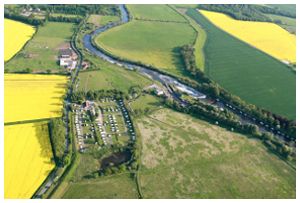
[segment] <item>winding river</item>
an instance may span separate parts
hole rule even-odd
[[[98,35],[114,27],[119,25],[120,23],[110,23],[106,25],[97,29],[91,33],[84,36],[83,41],[84,47],[90,52],[108,62],[130,70],[135,70],[144,75],[150,78],[159,82],[166,87],[169,92],[170,96],[177,100],[176,96],[168,86],[173,85],[180,87],[180,90],[194,97],[199,97],[203,98],[204,94],[200,92],[193,88],[181,83],[176,79],[172,77],[165,75],[154,70],[149,69],[145,66],[132,64],[112,57],[103,52],[92,44],[92,40],[94,36]],[[239,109],[225,102],[218,101],[213,105],[216,107],[229,110],[239,117],[240,122],[243,124],[256,124],[261,132],[270,132],[284,140],[285,135],[281,132],[276,130],[272,127],[267,125],[260,121],[259,121],[243,112]],[[129,14],[126,9],[124,5],[118,5],[121,12],[121,22],[123,24],[129,22]],[[203,99],[202,98],[203,102],[208,102],[208,99]],[[185,105],[184,101],[180,100],[182,104]]]

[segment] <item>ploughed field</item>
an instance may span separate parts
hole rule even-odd
[[[200,26],[204,28],[207,34],[207,38],[204,49],[205,53],[205,72],[208,76],[230,92],[240,97],[244,100],[248,102],[278,114],[289,118],[290,119],[295,119],[296,115],[295,106],[296,108],[296,78],[294,73],[284,64],[266,54],[239,40],[220,29],[207,20],[202,14],[195,10],[189,9],[187,14],[197,21]]]
[[[16,21],[8,19],[4,19],[4,32],[5,38],[4,47],[5,45],[4,61],[7,61],[11,59],[17,52],[21,50],[24,45],[32,36],[35,32],[35,28],[29,25]]]
[[[228,131],[215,125],[193,118],[191,116],[173,111],[168,109],[161,109],[152,113],[137,120],[137,126],[141,133],[142,147],[141,162],[142,166],[140,170],[139,179],[141,189],[144,198],[295,198],[295,177],[296,173],[294,169],[269,151],[261,142],[254,139],[250,139],[244,135]]]
[[[201,10],[201,14],[205,16],[208,20],[221,29],[232,35],[237,38],[249,44],[270,55],[279,60],[287,62],[296,63],[296,36],[290,33],[279,26],[273,23],[265,22],[256,22],[236,20],[232,18],[225,14],[211,11]]]
[[[5,161],[4,168],[4,192],[5,198],[31,198],[34,193],[39,187],[48,175],[55,165],[52,159],[52,152],[48,132],[48,127],[46,122],[39,122],[35,123],[20,124],[5,126],[4,129],[5,134],[4,139],[4,157]]]
[[[5,84],[4,95],[5,108],[4,117],[5,123],[42,119],[53,117],[58,117],[62,115],[61,109],[62,109],[63,96],[65,93],[67,79],[65,76],[49,75],[18,74],[5,74],[4,79],[4,86]]]

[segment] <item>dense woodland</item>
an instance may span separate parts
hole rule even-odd
[[[120,12],[117,5],[104,5],[90,4],[92,5],[86,4],[51,4],[49,5],[34,5],[42,10],[49,11],[47,12],[54,13],[61,13],[79,15],[93,14],[108,15],[119,15]]]
[[[67,164],[67,160],[64,158],[65,150],[65,138],[66,132],[65,125],[62,119],[63,118],[53,118],[55,119],[51,119],[48,125],[49,127],[51,144],[53,149],[55,162],[56,162],[56,165],[61,166],[63,166]]]
[[[211,11],[215,11],[224,13],[230,16],[235,19],[240,20],[260,21],[273,22],[273,20],[264,14],[273,14],[294,18],[296,18],[296,15],[290,12],[276,8],[259,5],[255,5],[233,4],[202,4],[198,6],[198,8]]]
[[[7,18],[20,21],[34,26],[43,25],[46,21],[63,22],[80,23],[84,16],[88,14],[111,15],[120,15],[119,9],[117,5],[88,5],[82,4],[78,5],[66,4],[68,5],[56,4],[35,4],[31,5],[19,5],[14,7],[7,5],[4,10],[4,14],[5,18]],[[20,14],[25,10],[30,10],[38,12],[45,12],[45,18],[36,18],[33,14],[27,17]],[[59,13],[63,15],[61,16],[54,16],[48,15],[51,13]],[[64,14],[69,14],[76,15],[76,17],[63,16]],[[37,11],[38,8],[41,11]]]

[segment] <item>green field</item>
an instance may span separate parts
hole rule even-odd
[[[204,72],[205,68],[205,60],[204,47],[206,39],[206,33],[204,29],[196,23],[196,21],[190,17],[186,15],[186,17],[189,21],[192,27],[196,30],[198,35],[195,41],[194,45],[195,53],[194,51],[195,57],[196,66]],[[183,11],[185,14],[186,9],[182,9],[182,13]],[[180,7],[179,9],[181,9]]]
[[[121,199],[119,198],[126,199],[137,199],[138,195],[135,183],[129,176],[128,174],[121,174],[107,177],[103,177],[95,179],[89,180],[85,180],[73,183],[70,184],[62,198],[69,199]]]
[[[196,37],[196,33],[189,24],[156,22],[138,21],[133,21],[111,29],[95,38],[95,42],[101,47],[115,55],[135,61],[140,61],[146,64],[153,65],[167,71],[177,74],[181,72],[183,66],[179,51],[179,47],[193,42]]]
[[[124,92],[128,92],[129,88],[133,86],[139,86],[142,88],[151,84],[151,80],[147,78],[137,73],[138,72],[131,71],[105,63],[105,65],[101,66],[101,70],[90,71],[84,72],[80,72],[78,77],[79,79],[79,84],[77,90],[83,91],[104,89],[107,90],[116,89],[120,90]]]
[[[59,49],[69,44],[73,31],[74,24],[69,23],[53,22],[48,22],[45,26],[40,26],[37,32],[34,36],[18,54],[11,60],[5,64],[5,68],[11,71],[19,71],[28,68],[35,71],[44,71],[50,69],[56,71],[60,68],[58,63],[58,59]]]
[[[296,79],[295,75],[287,66],[256,49],[235,38],[214,26],[197,11],[190,9],[187,14],[195,19],[205,30],[207,34],[207,39],[204,50],[205,52],[205,73],[211,78],[217,82],[223,87],[232,93],[240,97],[246,101],[273,112],[287,117],[294,120],[296,116],[295,106],[296,108]]]
[[[157,110],[157,109],[161,107],[162,109],[162,105],[160,99],[158,97],[147,94],[142,94],[139,98],[134,101],[130,103],[130,107],[133,109],[138,109],[142,110],[149,109],[149,111]]]
[[[266,6],[267,6],[279,9],[285,11],[290,12],[292,14],[296,15],[296,4],[266,4]]]
[[[282,22],[277,24],[279,25],[288,31],[292,33],[296,33],[296,19],[282,16],[269,14],[265,14],[273,20],[279,20]]]
[[[295,198],[296,171],[289,165],[267,150],[260,141],[250,139],[243,135],[231,132],[219,127],[197,119],[192,118],[188,115],[166,109],[162,109],[143,117],[136,122],[142,138],[142,167],[139,176],[143,198],[259,198]]]
[[[103,26],[109,23],[110,22],[114,22],[120,20],[118,16],[108,16],[93,14],[91,15],[90,15],[87,22],[90,23],[91,23],[98,27],[101,26]]]
[[[149,5],[135,5],[131,4],[126,6],[128,8],[130,13],[132,14],[134,18],[140,19],[153,20],[165,21],[169,21],[186,22],[186,19],[182,17],[182,16],[167,5],[157,5],[153,4]]]

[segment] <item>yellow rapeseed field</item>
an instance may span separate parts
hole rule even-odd
[[[6,61],[8,60],[16,54],[32,36],[35,32],[35,28],[29,25],[23,23],[8,19],[5,19],[4,24],[4,30],[5,40],[4,44],[5,48],[4,59]]]
[[[20,124],[3,127],[4,128],[5,135],[4,140],[4,194],[5,198],[31,198],[34,193],[42,183],[48,175],[50,171],[54,168],[55,164],[51,161],[52,157],[52,153],[48,131],[47,123],[43,122],[36,123]]]
[[[201,10],[200,12],[215,25],[234,36],[241,40],[278,59],[284,62],[289,62],[296,63],[296,36],[290,33],[274,23],[245,21],[236,20],[224,14],[216,12]]]
[[[68,78],[64,76],[50,75],[16,74],[5,74],[4,79],[5,79],[4,83],[5,87],[4,98],[5,106],[4,119],[5,123],[10,122],[39,119],[61,116],[62,102],[63,102],[62,97],[65,93],[65,86]]]

